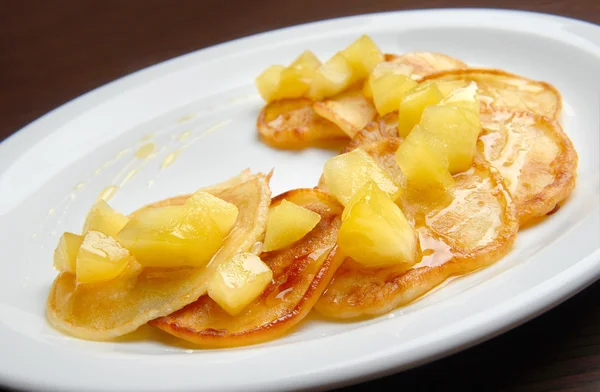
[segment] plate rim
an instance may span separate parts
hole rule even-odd
[[[590,22],[552,14],[528,11],[487,8],[440,8],[423,10],[406,10],[386,12],[378,12],[309,22],[239,38],[193,51],[161,62],[123,76],[89,91],[70,100],[28,124],[12,134],[0,143],[0,152],[6,151],[9,147],[15,151],[14,157],[25,151],[21,148],[15,148],[27,138],[34,137],[37,132],[59,128],[62,119],[71,120],[78,107],[83,104],[95,106],[115,95],[111,90],[117,85],[126,90],[132,87],[127,84],[139,85],[158,77],[171,67],[183,69],[185,61],[200,52],[204,53],[238,43],[268,35],[273,35],[286,31],[294,31],[311,28],[316,25],[323,25],[355,19],[402,15],[410,13],[438,13],[442,12],[458,14],[479,13],[523,15],[544,20],[564,21],[576,25],[581,24],[592,27],[598,35],[599,41],[594,43],[600,54],[600,27]],[[531,319],[564,301],[590,285],[600,278],[600,246],[596,250],[579,260],[561,273],[522,293],[506,303],[496,304],[487,311],[473,316],[465,321],[475,318],[480,320],[471,321],[472,326],[456,328],[463,331],[469,328],[476,329],[478,333],[464,336],[460,344],[456,344],[456,339],[441,350],[437,349],[435,355],[426,356],[409,367],[418,366],[426,362],[441,358],[492,338],[513,328]],[[306,381],[306,375],[298,375],[286,378],[283,383],[294,381],[301,389],[343,386],[396,372],[400,368],[394,363],[393,346],[385,353],[379,353],[377,358],[366,359],[371,368],[364,370],[365,361],[360,362],[352,368],[347,365],[342,369],[346,373],[344,377],[330,370],[328,374],[322,371],[311,373],[315,380]],[[4,368],[0,368],[0,383],[10,387],[23,388],[33,387],[38,389],[50,387],[42,382],[32,386],[22,379],[14,379],[6,373]],[[0,168],[4,162],[10,162],[12,158],[0,159]],[[276,381],[269,387],[283,386]],[[57,384],[52,387],[65,387]]]

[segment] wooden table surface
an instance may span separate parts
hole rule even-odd
[[[301,1],[247,0],[204,0],[182,1],[153,0],[89,1],[85,0],[39,1],[0,0],[0,141],[31,121],[62,104],[92,89],[119,77],[164,60],[217,43],[252,34],[294,24],[342,16],[379,11],[420,8],[471,7],[511,8],[558,14],[600,24],[600,0],[538,0],[526,2],[519,0],[446,1],[442,0],[305,0]],[[460,353],[410,371],[345,389],[351,391],[372,387],[380,388],[391,383],[405,391],[460,390],[551,391],[600,391],[600,283],[598,282],[571,299],[543,315],[501,336]]]

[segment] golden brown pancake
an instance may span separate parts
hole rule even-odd
[[[380,315],[413,301],[451,277],[468,273],[489,265],[503,257],[512,248],[518,229],[518,222],[514,205],[499,173],[484,160],[477,158],[470,170],[454,176],[456,185],[447,191],[428,195],[411,193],[407,188],[397,202],[419,235],[420,261],[407,271],[401,267],[371,268],[364,267],[351,259],[346,259],[315,306],[318,312],[328,317],[346,319]],[[400,169],[390,169],[394,163],[393,157],[400,139],[385,139],[361,147],[370,154],[393,175]]]
[[[208,266],[196,268],[142,268],[138,265],[132,266],[118,278],[108,282],[76,285],[74,274],[61,273],[56,279],[51,289],[47,304],[47,316],[51,324],[58,329],[77,337],[92,340],[105,340],[114,338],[133,331],[150,320],[168,315],[194,301],[206,292],[207,281],[217,266],[239,252],[250,250],[256,242],[261,241],[264,233],[270,200],[269,176],[262,174],[250,175],[242,173],[245,179],[233,179],[218,186],[206,189],[214,195],[236,205],[239,211],[236,224],[218,252],[214,256]],[[174,199],[171,203],[184,203],[185,196]],[[160,202],[156,206],[165,204]]]
[[[313,108],[313,101],[306,98],[297,98],[271,102],[263,108],[257,120],[257,127],[259,134],[264,142],[273,147],[284,149],[299,149],[308,147],[324,141],[331,141],[348,139],[346,133],[334,123],[316,114]]]
[[[458,80],[477,83],[482,112],[488,112],[498,110],[521,111],[528,111],[551,118],[558,119],[562,108],[562,97],[555,87],[545,82],[536,81],[500,70],[490,69],[471,69],[446,71],[426,76],[423,80]]]
[[[504,178],[507,187],[515,202],[520,225],[523,225],[534,218],[546,215],[561,202],[566,199],[575,187],[578,156],[571,142],[557,121],[529,112],[494,111],[482,114],[482,132],[478,141],[478,150],[488,162],[496,168]]]
[[[443,71],[464,69],[468,68],[467,64],[455,58],[440,53],[430,52],[408,52],[401,55],[389,54],[385,54],[385,61],[392,62],[392,61],[401,63],[410,66],[412,69],[412,78],[419,81],[429,75]]]
[[[310,311],[343,260],[335,246],[339,227],[342,207],[333,197],[321,191],[310,189],[300,189],[283,193],[272,200],[273,206],[285,199],[321,214],[321,219],[315,228],[302,239],[285,249],[263,253],[259,256],[273,270],[273,281],[260,296],[237,316],[231,316],[207,295],[171,315],[154,320],[150,324],[178,337],[202,346],[225,347],[253,344],[273,339],[287,332],[301,321]]]
[[[366,145],[378,141],[388,138],[399,138],[398,129],[398,112],[396,111],[380,116],[365,126],[365,127],[355,134],[351,141],[347,144],[342,153],[348,152],[362,145]]]

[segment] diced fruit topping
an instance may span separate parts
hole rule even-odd
[[[423,111],[426,106],[438,104],[443,99],[443,95],[438,88],[436,83],[428,81],[418,85],[407,93],[400,102],[398,120],[398,132],[401,137],[406,137],[415,125],[419,124]]]
[[[368,182],[372,180],[385,192],[394,200],[399,196],[400,189],[394,181],[377,163],[373,158],[360,148],[348,152],[334,157],[328,160],[325,164],[323,174],[324,181],[330,193],[334,196],[345,206],[347,206],[354,194],[364,186]]]
[[[365,190],[361,191],[362,197],[350,206],[342,223],[338,236],[338,243],[341,251],[346,255],[365,266],[376,267],[405,264],[407,268],[415,263],[417,251],[417,240],[415,232],[398,206],[381,190],[375,184],[369,183]]]
[[[251,253],[238,253],[228,261],[218,266],[218,267],[208,284],[208,295],[228,313],[233,316],[239,314],[244,308],[258,297],[265,289],[271,281],[273,274],[270,268],[258,257]]]
[[[397,75],[403,75],[409,77],[411,76],[413,69],[412,67],[401,62],[397,61],[384,61],[377,64],[370,74],[367,80],[363,86],[363,94],[368,98],[373,98],[372,88],[371,86],[374,80],[382,76],[390,74]]]
[[[133,258],[127,249],[123,248],[114,238],[97,231],[88,231],[84,237],[76,259],[76,279],[78,283],[93,283],[111,280],[119,276],[127,267],[130,262]]]
[[[306,50],[293,62],[287,67],[279,65],[273,65],[266,69],[256,78],[255,82],[259,92],[265,101],[270,102],[275,100],[307,97],[317,101],[339,94],[355,83],[366,79],[378,64],[384,60],[384,55],[370,37],[363,35],[342,51],[337,53],[330,59],[323,64],[311,51]]]
[[[100,199],[91,209],[86,218],[83,229],[83,234],[89,231],[98,231],[103,233],[108,236],[116,237],[117,233],[126,225],[129,219],[109,206],[104,200]]]
[[[297,98],[305,96],[309,89],[317,69],[321,66],[321,61],[310,51],[306,50],[293,62],[281,72],[279,84],[278,88],[275,94],[275,99],[293,98]]]
[[[369,198],[370,196],[375,190],[381,192],[381,190],[374,181],[368,180],[365,185],[358,189],[350,199],[344,209],[342,215],[342,221],[346,219],[348,215],[351,210],[353,205],[366,198]]]
[[[238,214],[238,208],[233,204],[227,202],[204,191],[196,191],[186,202],[186,208],[193,209],[201,209],[208,212],[213,221],[217,224],[223,235],[227,236],[235,224]]]
[[[468,170],[472,165],[476,149],[477,139],[481,129],[479,113],[463,107],[440,105],[427,106],[423,112],[420,125],[423,129],[432,133],[441,139],[446,146],[450,173],[454,174]]]
[[[316,71],[314,79],[308,94],[309,98],[316,100],[321,100],[325,98],[333,96],[341,92],[350,86],[353,81],[353,69],[347,59],[339,53],[338,53],[319,67]]]
[[[421,190],[436,189],[442,189],[453,185],[454,181],[448,169],[448,161],[446,147],[443,141],[434,134],[425,130],[420,126],[415,126],[402,143],[396,153],[396,161],[407,180],[408,187]]]
[[[150,208],[138,212],[118,234],[116,239],[131,251],[141,265],[145,267],[171,267],[186,266],[199,267],[205,265],[219,249],[225,236],[219,227],[204,208],[192,208],[185,206],[171,206],[156,208]]]
[[[83,236],[67,232],[66,232],[60,237],[58,245],[54,252],[54,268],[59,271],[74,274],[76,273],[76,261],[78,252],[83,240]]]
[[[341,52],[341,55],[345,57],[348,61],[353,70],[355,80],[359,80],[367,78],[374,68],[378,64],[384,60],[383,54],[377,46],[369,36],[363,35]]]
[[[265,252],[280,249],[288,246],[304,237],[308,233],[317,225],[321,218],[319,214],[296,204],[283,199],[280,204],[270,208],[268,217],[264,242],[262,250]]]
[[[379,114],[382,115],[398,110],[401,101],[408,91],[415,87],[417,83],[409,77],[405,75],[395,74],[387,74],[373,80],[371,84],[371,88],[373,96],[373,100],[376,108]]]
[[[286,68],[280,65],[272,65],[264,71],[256,78],[255,83],[260,94],[265,101],[270,102],[274,99],[276,93],[279,87],[281,77],[281,73]]]

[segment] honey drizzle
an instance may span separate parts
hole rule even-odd
[[[522,128],[516,120],[509,123],[480,136],[480,139],[483,144],[483,153],[493,166],[499,170],[501,175],[505,178],[505,182],[511,194],[515,194],[522,170],[525,164],[528,152],[533,144],[528,135]],[[506,113],[497,113],[492,119],[493,125],[506,123]],[[504,142],[499,154],[496,152],[497,144]]]

